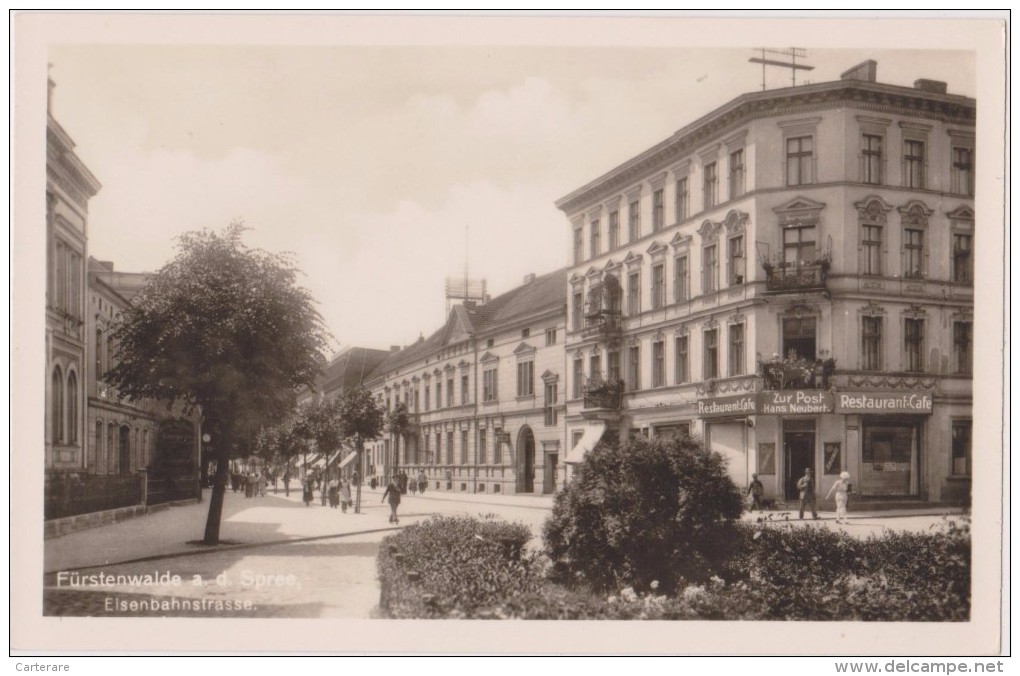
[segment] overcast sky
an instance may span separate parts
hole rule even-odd
[[[761,68],[748,63],[750,49],[435,47],[258,47],[98,46],[55,46],[50,52],[55,116],[76,141],[78,154],[104,185],[90,205],[89,254],[129,271],[155,271],[173,255],[175,236],[189,229],[220,228],[239,217],[252,228],[246,242],[269,250],[294,252],[338,346],[406,344],[437,329],[444,319],[444,278],[463,275],[466,256],[472,277],[486,277],[492,295],[511,289],[529,272],[545,273],[567,265],[569,223],[553,202],[741,93],[761,90]],[[974,59],[970,52],[809,50],[807,62],[817,67],[797,81],[827,82],[866,58],[878,60],[878,81],[909,86],[918,77],[946,80],[951,93],[975,96]],[[768,87],[787,86],[790,72],[770,69]]]

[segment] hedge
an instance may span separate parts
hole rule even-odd
[[[707,580],[685,583],[676,595],[665,594],[656,581],[638,592],[629,586],[611,593],[596,593],[584,587],[571,588],[551,582],[545,575],[552,568],[548,561],[524,550],[531,533],[523,525],[441,516],[384,539],[378,560],[384,613],[393,618],[602,619],[967,621],[970,607],[970,526],[950,521],[929,533],[891,533],[862,540],[843,532],[771,522],[738,525],[733,557]]]

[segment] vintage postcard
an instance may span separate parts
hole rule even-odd
[[[47,652],[794,655],[1001,655],[1007,475],[1004,391],[1006,23],[1004,17],[701,17],[689,15],[506,16],[286,14],[19,14],[14,17],[12,296],[12,651]]]

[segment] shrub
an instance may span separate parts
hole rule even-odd
[[[655,580],[667,591],[675,590],[682,580],[699,581],[708,578],[727,559],[736,535],[734,521],[742,512],[740,492],[728,476],[722,456],[709,452],[697,441],[688,437],[651,441],[640,436],[622,445],[602,442],[587,455],[570,484],[557,496],[553,510],[543,529],[545,548],[561,579],[584,584],[599,592],[629,586],[647,590]]]
[[[485,609],[499,605],[506,597],[535,590],[541,583],[540,569],[523,547],[533,537],[527,526],[499,521],[439,516],[409,527],[382,540],[377,564],[381,586],[380,607],[392,618],[485,617]]]

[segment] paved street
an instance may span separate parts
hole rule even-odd
[[[373,618],[379,597],[375,558],[380,540],[398,528],[388,523],[388,507],[380,502],[381,490],[364,489],[361,515],[321,506],[318,501],[308,508],[301,502],[299,492],[248,499],[229,491],[225,499],[220,548],[209,548],[195,542],[202,537],[210,492],[203,503],[173,508],[143,517],[75,533],[45,542],[44,613],[51,615],[92,616],[302,617]],[[440,492],[406,496],[400,508],[400,528],[437,514],[490,515],[527,524],[537,536],[553,502],[550,496],[476,496]],[[936,514],[893,517],[882,513],[855,514],[848,526],[835,525],[831,513],[822,513],[822,520],[791,521],[809,527],[839,528],[862,537],[889,529],[926,530],[944,518]],[[782,513],[772,513],[772,519],[785,520]]]

